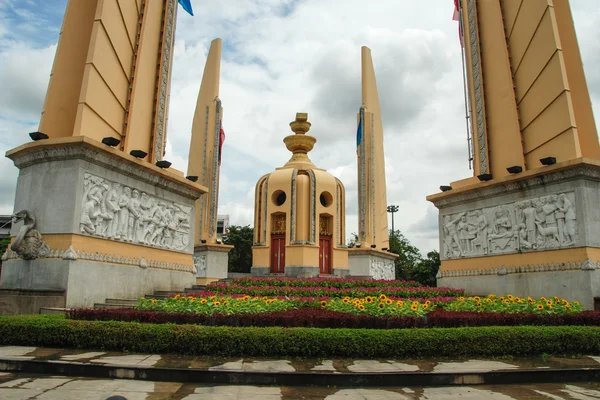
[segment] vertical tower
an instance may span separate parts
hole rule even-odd
[[[172,58],[177,9],[177,0],[150,1],[146,0],[127,1],[105,0],[69,0],[67,5],[40,123],[39,130],[51,138],[84,136],[99,141],[106,137],[113,137],[121,141],[118,147],[121,151],[142,150],[149,155],[144,159],[152,164],[163,158],[165,146]]]
[[[220,67],[222,40],[218,38],[212,41],[207,58],[198,97],[193,121],[188,163],[188,176],[196,176],[201,185],[208,187],[209,193],[196,201],[195,231],[196,235],[194,241],[196,262],[198,271],[198,282],[205,282],[227,277],[228,253],[232,246],[222,245],[217,237],[218,196],[219,192],[221,137],[223,110],[219,97]]]
[[[438,283],[445,286],[460,286],[472,293],[509,292],[515,295],[541,296],[549,293],[580,301],[588,308],[593,307],[593,297],[600,295],[600,287],[591,275],[600,261],[600,234],[598,202],[600,198],[600,147],[568,0],[460,0],[459,17],[462,28],[474,155],[474,177],[451,183],[451,190],[427,197],[440,209],[440,252],[442,260]]]
[[[358,242],[359,248],[355,249],[349,253],[350,274],[355,275],[368,275],[380,279],[394,279],[394,256],[386,252],[389,247],[389,234],[388,230],[385,165],[383,138],[383,131],[378,93],[371,52],[368,47],[361,47],[362,94],[362,104],[358,116],[357,149],[358,179]]]

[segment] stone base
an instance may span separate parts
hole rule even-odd
[[[590,310],[593,306],[593,297],[600,295],[596,268],[600,260],[600,162],[591,160],[577,159],[487,182],[462,187],[427,197],[439,210],[441,268],[438,277],[438,285],[465,288],[469,294],[512,294],[518,296],[559,296],[571,301],[577,300]]]
[[[252,267],[251,268],[251,272],[252,276],[268,276],[270,273],[270,268],[268,267],[258,266],[254,266]]]
[[[285,266],[285,275],[292,277],[319,277],[319,267],[311,266]]]
[[[343,278],[348,277],[350,276],[350,272],[349,268],[333,268],[333,275],[337,277]]]
[[[0,315],[39,314],[41,308],[64,308],[66,301],[65,291],[61,290],[20,290],[0,289]]]
[[[448,277],[444,277],[437,280],[438,287],[463,288],[468,295],[475,295],[486,296],[490,294],[495,294],[499,296],[510,294],[520,297],[530,296],[534,298],[557,296],[571,301],[578,301],[588,310],[594,310],[594,298],[600,296],[600,273],[594,269],[589,263],[584,269],[579,266],[572,270],[567,270],[540,272],[507,272],[503,270],[501,274]]]
[[[180,291],[195,284],[195,275],[189,271],[149,268],[143,268],[137,265],[123,265],[82,260],[39,259],[30,261],[22,260],[10,260],[3,263],[2,274],[0,282],[0,289],[20,290],[22,295],[30,298],[19,302],[34,302],[33,295],[29,295],[26,291],[63,290],[66,298],[60,307],[75,308],[91,307],[96,303],[104,303],[107,298],[120,298],[131,299],[154,293],[154,291]],[[51,304],[44,304],[43,307],[56,307],[57,300],[52,300]],[[31,311],[38,313],[39,309]]]
[[[234,247],[229,245],[210,245],[206,245],[196,246],[194,249],[194,263],[197,270],[196,278],[219,279],[223,279],[227,278],[228,270],[228,253]]]
[[[397,257],[397,255],[376,250],[350,249],[348,251],[348,256],[349,272],[350,276],[359,276],[363,277],[368,276],[374,279],[391,280],[395,280],[395,265],[394,261]]]

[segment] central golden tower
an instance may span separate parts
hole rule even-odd
[[[290,126],[294,134],[287,136],[283,140],[292,157],[284,166],[260,178],[256,186],[255,203],[255,223],[252,271],[253,275],[284,274],[291,276],[348,275],[348,252],[344,242],[345,234],[345,190],[341,181],[324,170],[317,168],[308,157],[317,139],[307,134],[311,126],[306,113],[298,113]]]

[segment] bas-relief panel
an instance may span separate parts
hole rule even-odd
[[[179,204],[155,197],[128,186],[86,173],[84,180],[82,212],[80,223],[80,232],[84,234],[119,241],[145,245],[162,249],[183,250],[187,247],[190,239],[190,217],[191,207]]]
[[[485,208],[443,216],[441,229],[443,252],[442,256],[446,259],[512,253],[523,251],[557,249],[572,246],[577,242],[577,224],[574,192],[568,192],[519,201],[511,204]]]
[[[388,260],[373,258],[370,262],[370,274],[374,280],[395,280],[395,265],[393,260]]]

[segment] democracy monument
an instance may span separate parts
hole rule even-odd
[[[230,247],[216,238],[224,111],[219,94],[222,41],[216,38],[211,44],[193,118],[187,172],[176,171],[164,158],[177,1],[68,1],[38,132],[29,133],[33,141],[6,152],[19,169],[11,243],[4,256],[0,286],[0,313],[37,313],[40,307],[88,307],[107,298],[138,298],[154,291],[174,291],[226,278]],[[438,285],[465,289],[470,294],[508,294],[539,297],[550,294],[568,298],[580,298],[589,310],[600,295],[600,281],[595,271],[600,265],[600,147],[568,0],[456,0],[455,20],[459,21],[464,68],[467,117],[474,176],[439,187],[443,192],[426,197],[438,208],[441,264]],[[382,120],[371,50],[361,47],[362,97],[357,117],[358,239],[351,248],[345,244],[346,193],[342,181],[315,165],[308,156],[318,139],[308,134],[311,126],[307,113],[297,113],[284,144],[293,155],[286,164],[257,180],[255,195],[252,275],[369,277],[394,280],[396,255],[390,251],[388,224]],[[180,0],[186,11],[192,13],[187,2]]]
[[[581,298],[586,309],[594,308],[594,297],[600,297],[600,279],[596,270],[600,267],[600,146],[568,0],[514,0],[486,1],[462,0],[456,2],[455,19],[459,20],[465,68],[469,130],[472,139],[473,177],[441,186],[442,192],[427,197],[439,210],[439,227],[441,266],[437,285],[464,289],[471,294],[511,294],[515,296],[543,296],[549,293],[568,298]]]

